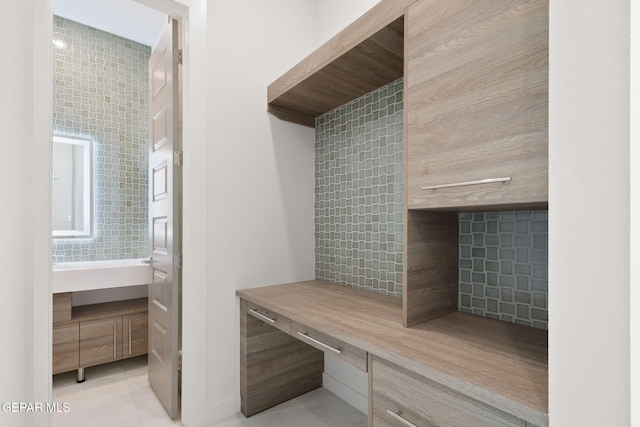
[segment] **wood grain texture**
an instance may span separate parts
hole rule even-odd
[[[126,358],[142,355],[148,353],[148,312],[123,316],[122,321],[123,329],[122,333],[123,359]]]
[[[56,324],[57,323],[71,321],[72,313],[72,292],[67,292],[65,293],[57,293],[53,294],[53,323]]]
[[[357,347],[477,401],[535,425],[548,426],[547,331],[456,312],[409,328],[402,327],[401,300],[318,281],[309,281],[236,291],[237,295],[246,300]]]
[[[53,374],[64,372],[82,367],[87,367],[120,359],[148,353],[148,329],[147,298],[143,298],[73,307],[71,307],[71,293],[63,298],[59,299],[57,303],[66,305],[68,299],[71,320],[54,323],[53,348]],[[116,358],[113,352],[114,344],[113,327],[116,322]],[[131,354],[129,354],[129,320],[131,320]]]
[[[122,359],[122,316],[115,317],[95,320],[84,321],[80,322],[80,367],[87,367]]]
[[[247,301],[241,299],[240,322],[240,377],[241,411],[247,417],[322,386],[322,374],[324,367],[324,357],[322,352],[292,337],[288,334],[247,313]]]
[[[506,427],[526,427],[526,422],[454,391],[399,367],[388,363],[381,359],[374,357],[371,374],[372,380],[373,422],[373,426],[398,426],[398,421],[386,411],[390,411],[417,426],[428,426],[439,427],[443,426]]]
[[[408,171],[407,188],[409,208],[457,208],[525,203],[544,205],[548,199],[548,0],[458,0],[452,1],[420,0],[407,9],[406,27],[406,124]],[[432,190],[421,190],[426,186],[511,176],[511,182]]]
[[[79,365],[79,324],[76,322],[53,326],[52,353],[52,373],[56,374],[73,370],[78,369]]]
[[[402,76],[404,71],[404,10],[416,0],[383,0],[345,29],[287,72],[268,87],[268,96],[269,112],[282,119],[307,126],[314,127],[312,119],[345,103],[369,92]]]
[[[292,322],[291,329],[291,335],[296,338],[330,355],[350,364],[363,372],[367,372],[367,352],[344,341],[343,341],[298,322]],[[297,335],[299,332],[332,348],[339,350],[340,354],[330,351],[326,351],[324,347]]]
[[[99,319],[109,317],[127,315],[139,313],[143,313],[148,311],[148,298],[139,298],[137,299],[125,300],[105,303],[86,305],[73,307],[72,312],[72,317],[74,321],[83,321]]]
[[[249,314],[260,319],[260,316],[264,316],[268,319],[272,319],[274,323],[266,322],[279,329],[288,334],[292,333],[291,332],[291,323],[290,319],[284,317],[265,308],[253,303],[247,303],[247,309]]]
[[[404,317],[403,326],[412,326],[452,312],[457,311],[458,289],[458,254],[459,222],[457,214],[446,212],[436,212],[407,210],[405,215],[406,223],[404,230],[405,235],[404,258],[404,274],[403,311]]]

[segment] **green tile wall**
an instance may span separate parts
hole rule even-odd
[[[148,252],[147,213],[148,209],[147,146],[148,125],[147,120],[148,89],[147,62],[150,55],[150,47],[59,17],[54,17],[54,106],[53,125],[55,134],[84,137],[93,139],[93,164],[94,174],[93,199],[94,205],[93,234],[92,238],[53,239],[53,254],[56,262],[68,262],[136,258],[146,257]]]
[[[316,278],[397,297],[402,296],[402,146],[403,81],[399,79],[321,116],[316,119],[315,178],[315,232]]]
[[[544,329],[548,329],[548,211],[519,211],[513,212],[470,213],[460,214],[459,310],[482,316]]]

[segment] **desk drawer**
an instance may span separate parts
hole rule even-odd
[[[247,312],[251,315],[287,333],[291,333],[291,321],[287,318],[265,308],[253,303],[247,301]]]
[[[291,325],[291,335],[300,340],[326,353],[339,358],[349,363],[362,371],[367,372],[367,352],[336,338],[308,327],[292,320]]]
[[[430,426],[434,427],[447,426],[472,426],[477,427],[518,426],[522,427],[526,426],[526,422],[482,403],[476,401],[461,394],[449,390],[431,381],[427,382],[410,372],[383,362],[378,358],[374,357],[371,369],[373,397],[373,426]]]

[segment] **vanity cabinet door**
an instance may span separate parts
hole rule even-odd
[[[127,358],[147,354],[148,350],[148,315],[146,312],[137,314],[123,316],[122,326],[123,330],[123,337],[122,341],[123,353],[123,358]]]
[[[80,322],[80,367],[87,367],[122,359],[122,316]]]
[[[373,426],[405,426],[455,427],[459,426],[492,427],[505,426],[514,427],[526,427],[526,422],[489,406],[473,400],[461,394],[445,388],[432,381],[427,382],[420,377],[410,372],[374,357],[372,368],[372,392]]]
[[[52,366],[53,374],[56,374],[73,370],[78,369],[79,365],[79,323],[75,323],[56,325],[53,327]]]
[[[409,7],[406,16],[406,65],[405,72],[406,104],[407,195],[409,209],[544,205],[548,198],[548,0],[419,0]]]

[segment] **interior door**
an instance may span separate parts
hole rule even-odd
[[[171,417],[175,418],[178,412],[179,324],[179,296],[181,273],[180,193],[181,183],[181,159],[179,123],[179,77],[178,22],[171,19],[160,41],[152,53],[149,64],[150,108],[150,132],[149,223],[152,266],[152,282],[149,287],[149,351],[148,376],[151,387]]]

